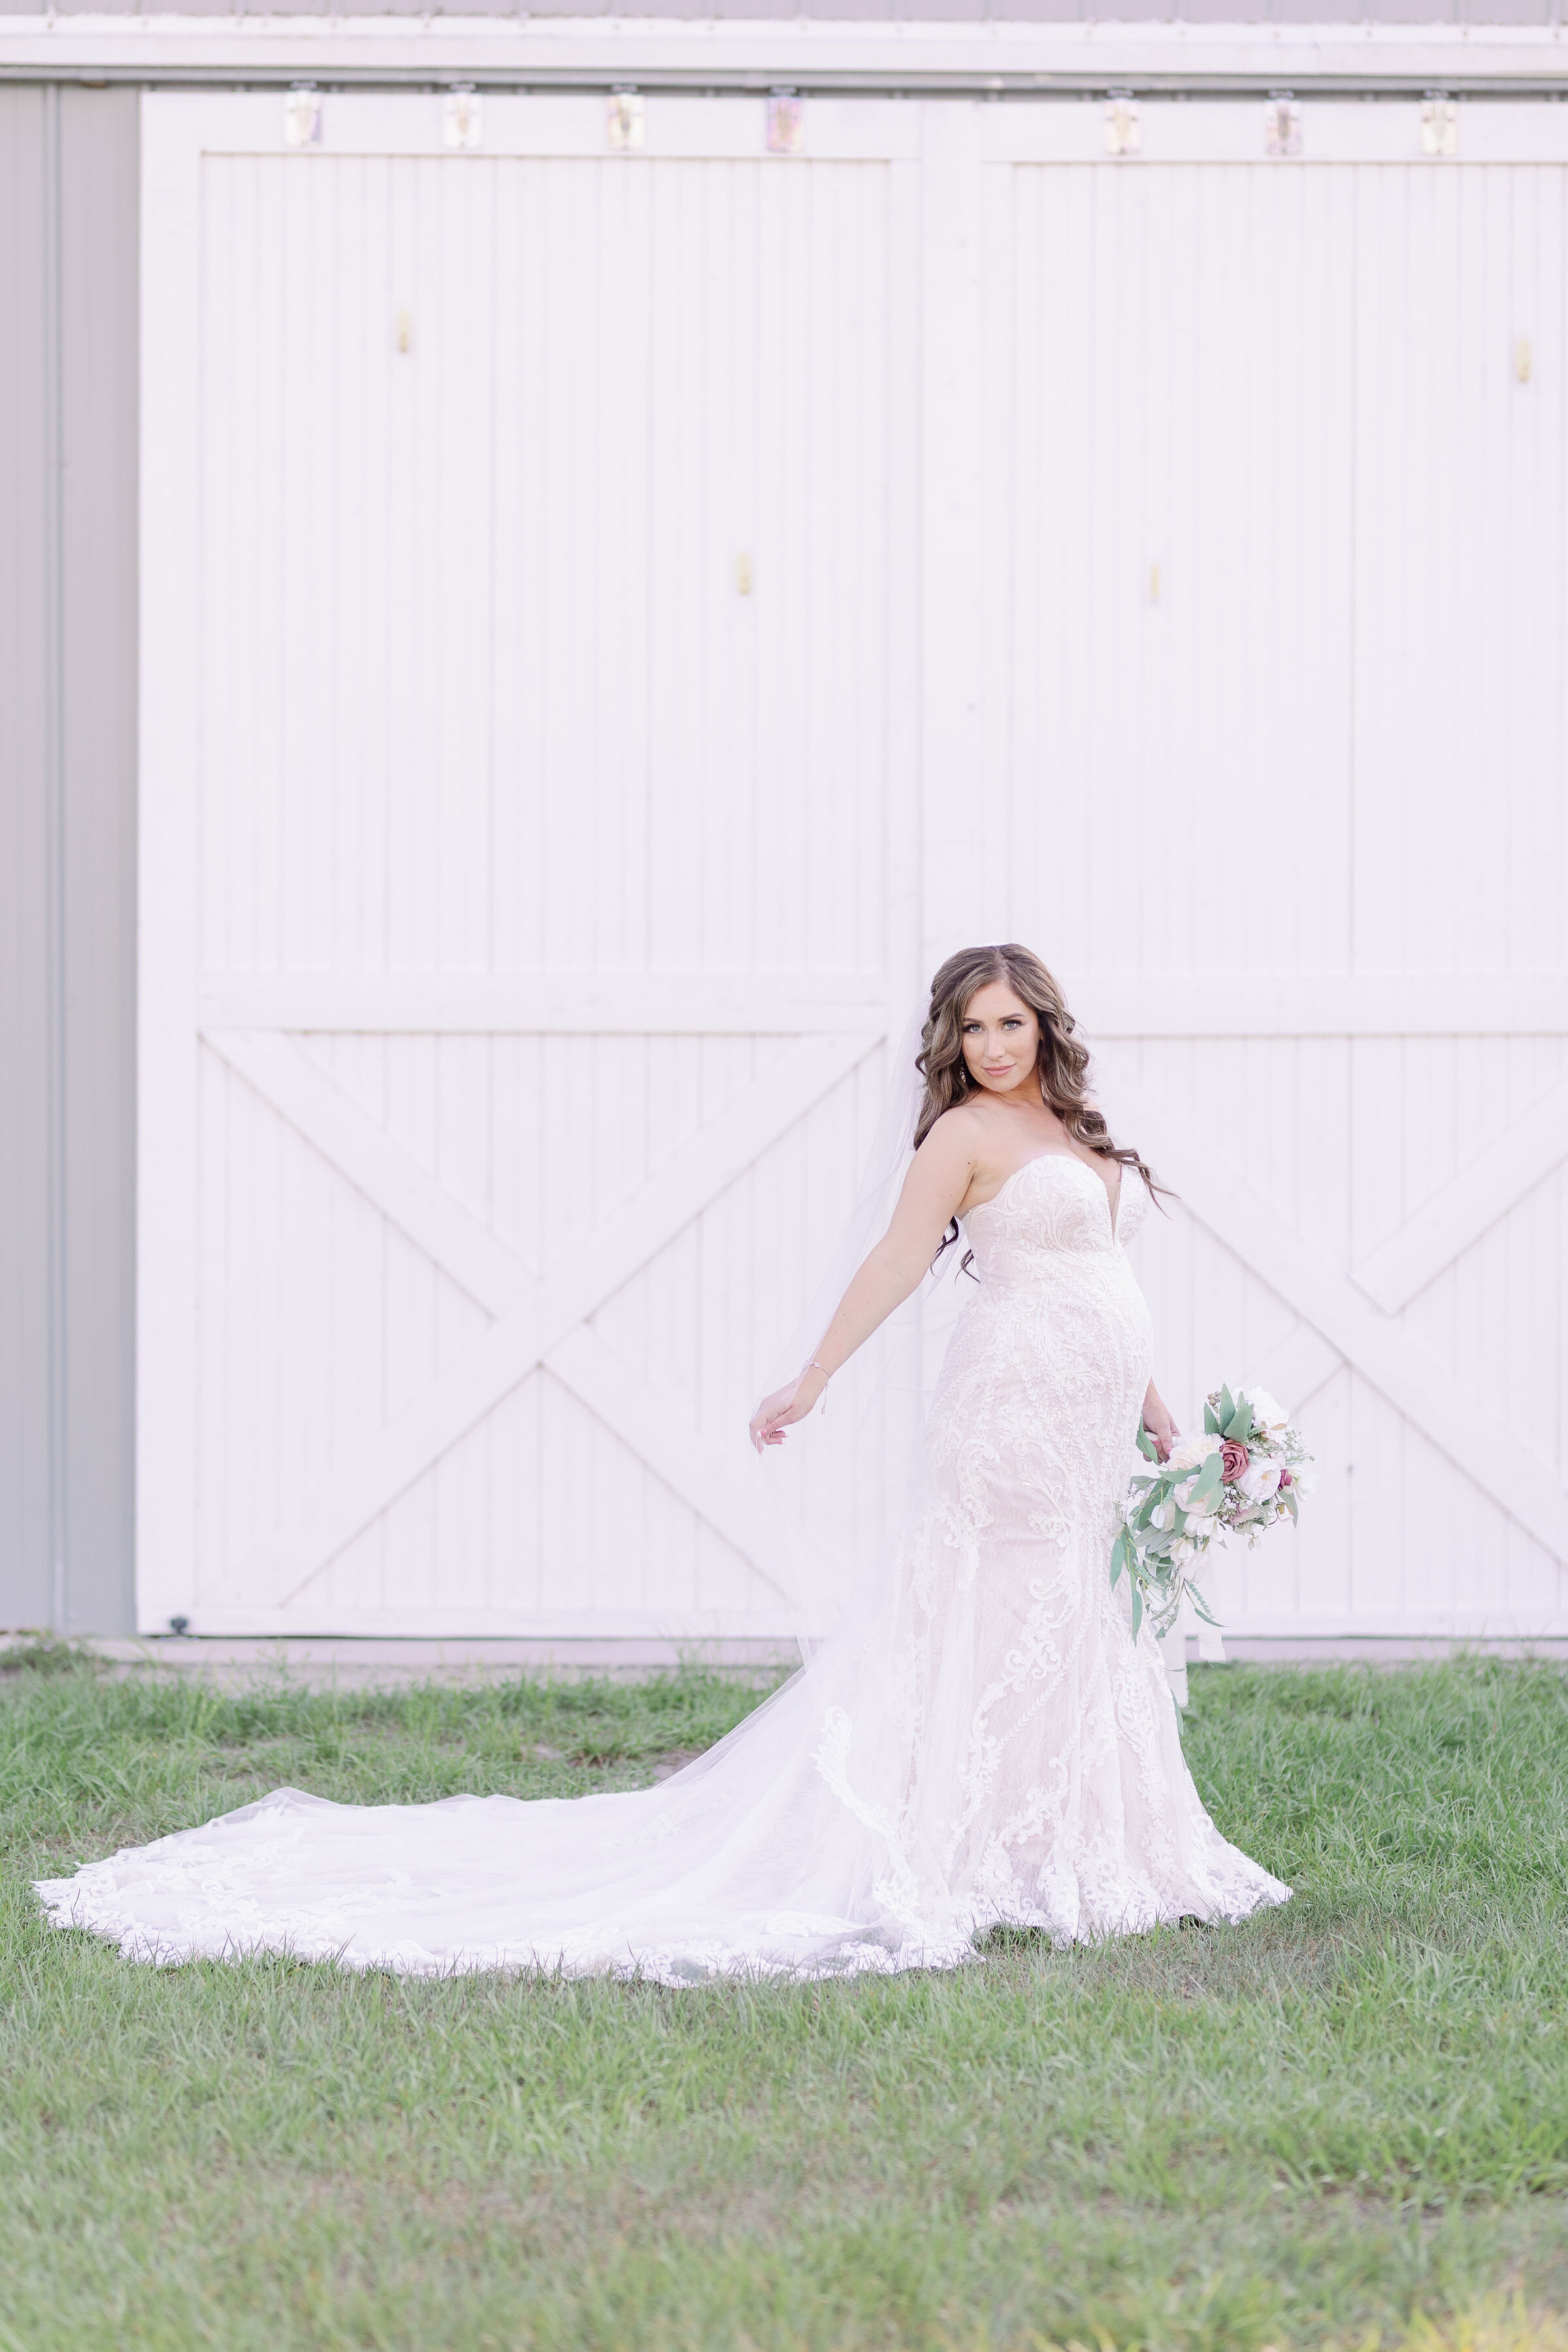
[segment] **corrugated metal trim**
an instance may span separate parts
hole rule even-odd
[[[462,85],[522,96],[594,95],[628,85],[646,91],[705,97],[764,96],[783,85],[802,97],[992,100],[1000,103],[1066,101],[1114,96],[1250,102],[1277,95],[1393,102],[1434,95],[1494,102],[1568,102],[1567,58],[1551,78],[1420,72],[1378,78],[1262,71],[1225,77],[1108,70],[1078,75],[895,74],[763,71],[642,72],[630,79],[625,68],[526,73],[463,67]],[[16,71],[0,63],[0,85],[127,89],[287,89],[303,79],[300,67],[244,75],[193,69],[149,75],[145,70],[110,68],[93,78]],[[417,90],[437,93],[453,85],[455,70],[442,78],[425,70],[402,75],[340,70],[311,82],[325,92],[392,93]]]
[[[520,74],[464,67],[463,86],[521,96],[595,95],[628,85],[644,91],[705,97],[764,96],[783,84],[804,98],[891,98],[1043,103],[1118,97],[1255,103],[1262,98],[1281,96],[1397,103],[1432,95],[1490,102],[1568,103],[1568,60],[1551,77],[1420,72],[1378,78],[1262,71],[1226,77],[1110,70],[1080,75],[894,74],[763,71],[642,72],[630,79],[625,68]],[[111,68],[92,79],[73,75],[45,77],[0,66],[0,85],[93,89],[287,89],[302,79],[300,68],[237,76],[197,70],[148,76],[144,71]],[[444,79],[423,70],[404,75],[340,70],[311,83],[326,92],[393,93],[421,90],[436,94],[453,85],[450,68]]]
[[[465,26],[565,28],[654,24],[733,26],[781,20],[819,27],[898,28],[919,35],[943,26],[1128,29],[1148,23],[1201,33],[1220,27],[1259,26],[1288,31],[1316,21],[1357,30],[1367,26],[1457,27],[1485,34],[1500,26],[1551,26],[1563,21],[1561,0],[1458,0],[1418,11],[1394,0],[1364,0],[1364,5],[1320,16],[1269,5],[1268,0],[1183,0],[1183,5],[1137,7],[1123,0],[936,0],[932,5],[900,6],[895,0],[830,0],[793,15],[764,0],[713,0],[699,12],[665,0],[643,0],[634,9],[617,5],[616,0],[554,0],[546,9],[520,9],[513,0],[473,0],[453,10],[348,4],[326,13],[310,7],[236,9],[229,0],[185,0],[179,8],[143,9],[133,0],[106,6],[64,7],[47,13],[0,0],[0,20],[55,24],[72,29],[93,24],[122,25],[129,19],[152,28],[223,20],[282,32],[294,26],[310,33],[326,22],[459,33]]]
[[[598,89],[630,80],[641,88],[720,92],[759,91],[784,81],[806,92],[1068,98],[1124,87],[1152,94],[1251,97],[1280,87],[1326,95],[1403,98],[1435,88],[1468,96],[1568,96],[1568,47],[1556,16],[1565,0],[1540,0],[1532,19],[1517,22],[1243,22],[983,19],[942,22],[735,16],[698,21],[669,17],[202,17],[133,19],[119,16],[0,17],[0,79],[120,80],[149,86],[273,87],[308,77],[328,89],[437,88],[453,79],[522,92]]]

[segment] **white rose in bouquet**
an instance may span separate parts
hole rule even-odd
[[[1206,1433],[1181,1438],[1173,1449],[1164,1466],[1173,1472],[1198,1470],[1211,1454],[1220,1449],[1221,1441],[1216,1434]]]
[[[1248,1501],[1258,1504],[1268,1501],[1279,1487],[1282,1465],[1276,1460],[1264,1456],[1255,1456],[1249,1462],[1237,1483],[1241,1493]]]
[[[1251,1407],[1255,1432],[1267,1440],[1273,1440],[1283,1434],[1288,1425],[1287,1413],[1270,1393],[1260,1389],[1244,1391],[1247,1404]]]

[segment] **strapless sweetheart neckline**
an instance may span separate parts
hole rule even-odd
[[[1125,1172],[1121,1176],[1113,1202],[1109,1186],[1085,1161],[1075,1153],[1053,1150],[1032,1156],[1006,1176],[996,1192],[984,1202],[976,1203],[964,1213],[963,1222],[966,1223],[980,1211],[997,1205],[1015,1184],[1030,1171],[1046,1162],[1056,1161],[1076,1168],[1095,1185],[1105,1199],[1113,1238],[1118,1231],[1121,1203],[1126,1183]]]

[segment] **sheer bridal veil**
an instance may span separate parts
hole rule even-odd
[[[805,1656],[856,1607],[904,1521],[918,1482],[925,1392],[962,1295],[957,1284],[957,1253],[948,1252],[936,1270],[832,1380],[823,1408],[788,1432],[784,1444],[755,1466],[759,1500],[770,1531],[768,1570],[784,1591]],[[912,1159],[914,1128],[923,1097],[923,1082],[916,1063],[928,1007],[923,992],[900,1029],[889,1031],[880,1104],[847,1220],[766,1383],[766,1392],[789,1385],[815,1354],[852,1276],[887,1229]]]

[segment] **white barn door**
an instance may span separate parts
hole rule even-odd
[[[1301,162],[1265,161],[1258,109],[1145,106],[1138,156],[1112,163],[1089,109],[991,110],[977,133],[985,185],[975,404],[984,459],[984,767],[1002,862],[970,883],[995,926],[1047,943],[1100,1047],[1108,1103],[1183,1196],[1142,1245],[1164,1384],[1185,1417],[1220,1377],[1259,1376],[1310,1429],[1323,1478],[1300,1531],[1226,1563],[1215,1595],[1228,1624],[1256,1633],[1529,1634],[1568,1630],[1568,1350],[1563,1266],[1568,1236],[1568,929],[1563,924],[1567,403],[1562,291],[1568,149],[1552,108],[1463,108],[1459,159],[1423,159],[1416,107],[1307,107]]]
[[[767,156],[761,103],[651,105],[643,152],[610,152],[603,100],[485,98],[482,148],[447,152],[440,98],[326,98],[319,145],[287,152],[281,95],[147,101],[146,735],[144,769],[140,1613],[150,1628],[181,1612],[200,1629],[775,1634],[792,1623],[745,1478],[744,1420],[758,1358],[795,1317],[815,1232],[799,1202],[841,1197],[878,1099],[889,993],[910,988],[904,810],[912,519],[896,493],[916,415],[910,121],[893,107],[814,108],[809,155]]]
[[[450,152],[439,96],[323,98],[320,143],[288,152],[279,94],[145,100],[140,1614],[208,1629],[773,1634],[789,1622],[739,1448],[751,1384],[819,1265],[876,1105],[889,1013],[960,939],[1018,935],[1041,947],[1100,1045],[1108,1103],[1182,1196],[1141,1244],[1165,1387],[1184,1416],[1216,1379],[1261,1375],[1309,1425],[1323,1476],[1304,1529],[1227,1567],[1215,1598],[1253,1633],[1534,1633],[1564,1629],[1568,1518],[1568,943],[1563,808],[1567,127],[1554,106],[1461,107],[1458,156],[1423,156],[1417,105],[1306,105],[1301,157],[1266,160],[1260,106],[1145,104],[1138,152],[1109,160],[1100,106],[811,100],[805,155],[765,153],[763,101],[648,97],[641,152],[611,152],[603,100],[485,97],[481,146]],[[819,1446],[815,1525],[857,1507],[853,1446]]]

